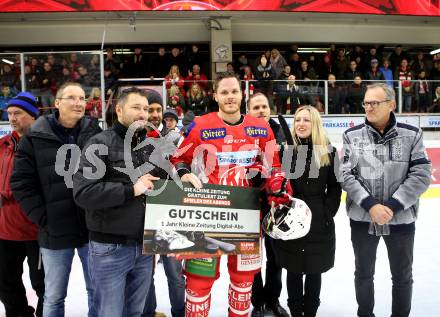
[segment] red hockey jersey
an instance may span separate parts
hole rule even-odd
[[[202,182],[216,184],[247,187],[253,185],[250,179],[256,172],[249,173],[249,169],[261,165],[270,171],[279,171],[281,167],[277,147],[272,130],[264,120],[245,115],[241,123],[234,125],[227,125],[215,112],[196,118],[189,128],[185,138],[175,155],[171,159],[171,163],[178,169],[186,169],[199,176]]]

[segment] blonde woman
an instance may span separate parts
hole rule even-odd
[[[172,65],[168,74],[165,78],[166,84],[166,88],[169,89],[173,86],[177,86],[184,97],[185,93],[185,92],[183,88],[184,86],[184,79],[182,75],[180,74],[179,67],[176,65]]]
[[[295,113],[293,131],[294,148],[291,168],[291,172],[296,178],[290,180],[294,191],[294,196],[305,201],[312,211],[312,221],[309,233],[303,238],[292,240],[274,240],[275,253],[278,263],[287,270],[288,304],[292,317],[306,316],[311,317],[315,316],[320,303],[321,273],[328,271],[334,265],[335,247],[335,229],[333,219],[340,205],[341,187],[336,178],[335,169],[338,164],[338,158],[336,150],[331,146],[324,130],[319,112],[313,106],[301,106]]]
[[[198,83],[194,83],[189,90],[187,94],[187,100],[185,112],[188,111],[192,111],[197,116],[201,115],[206,114],[208,105],[208,100],[205,96],[205,94],[201,87]]]

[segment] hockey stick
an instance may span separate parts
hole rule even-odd
[[[285,135],[286,139],[288,145],[293,145],[293,138],[288,125],[284,117],[280,114],[278,114],[278,119],[282,129]]]

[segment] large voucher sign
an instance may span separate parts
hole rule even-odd
[[[176,253],[188,255],[200,253],[217,255],[226,254],[259,254],[260,220],[259,190],[255,188],[250,188],[205,184],[203,188],[197,189],[184,183],[182,190],[174,181],[168,181],[165,185],[163,180],[155,183],[155,188],[165,188],[157,195],[147,197],[146,211],[144,229],[144,253],[154,253],[159,254]]]

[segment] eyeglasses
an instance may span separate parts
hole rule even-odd
[[[73,103],[77,100],[81,103],[85,103],[86,101],[85,97],[68,96],[66,97],[59,98],[57,99],[64,100],[65,100],[71,103]]]
[[[362,107],[365,109],[369,106],[374,109],[378,107],[381,103],[388,102],[391,100],[383,100],[381,101],[372,101],[362,102]]]

